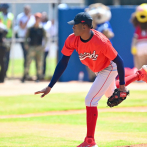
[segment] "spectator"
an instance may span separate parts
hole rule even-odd
[[[134,64],[137,69],[140,69],[142,66],[147,64],[147,4],[145,3],[142,4],[138,6],[137,5],[136,11],[132,14],[131,21],[133,25],[135,28],[134,37],[133,35],[131,50],[132,55],[133,53],[134,60]]]
[[[51,21],[48,20],[48,17],[46,12],[42,12],[42,18],[41,19],[44,30],[45,29],[47,37],[47,43],[44,50],[43,66],[43,79],[45,77],[46,67],[46,59],[48,55],[49,51],[50,43],[49,36],[50,36],[49,32],[51,27]]]
[[[4,64],[4,60],[6,48],[5,46],[4,39],[5,38],[8,31],[7,30],[6,26],[0,22],[0,83],[3,83],[4,81],[5,73]]]
[[[33,60],[34,57],[35,59],[37,71],[37,77],[36,82],[38,82],[42,77],[42,72],[43,60],[43,56],[44,46],[42,46],[43,39],[44,39],[46,43],[46,41],[47,37],[46,39],[46,33],[41,24],[41,15],[42,17],[41,13],[36,13],[35,16],[35,20],[36,20],[35,24],[31,28],[27,29],[26,37],[25,46],[28,51],[27,56],[26,65],[23,78],[22,77],[22,82],[25,82],[27,74],[28,74],[30,65],[32,60]]]
[[[48,40],[44,51],[44,55],[43,66],[43,75],[45,78],[46,66],[46,59],[50,49],[50,43],[53,42],[54,42],[56,33],[57,31],[55,25],[54,20],[50,21],[48,19],[47,13],[46,12],[42,12],[42,24],[44,29],[45,29],[47,36],[48,39],[46,40]]]
[[[28,28],[34,25],[35,23],[35,19],[34,15],[31,14],[31,9],[29,5],[25,5],[24,8],[24,12],[20,13],[17,17],[17,21],[16,19],[17,25],[17,29],[16,33],[17,31],[17,36],[20,38],[24,39],[25,37],[27,28]],[[23,52],[24,60],[24,69],[26,65],[26,61],[27,51],[25,48],[23,40],[21,41],[23,42],[20,42]]]
[[[2,12],[0,12],[0,19],[3,24],[7,27],[8,32],[6,36],[7,39],[11,39],[12,37],[12,26],[13,22],[12,22],[14,18],[14,15],[10,12],[8,12],[9,6],[8,4],[4,3],[5,4],[1,4],[0,8]],[[7,72],[8,69],[10,54],[11,43],[7,43],[5,61],[5,77]]]

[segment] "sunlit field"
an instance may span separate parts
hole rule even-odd
[[[74,147],[81,143],[85,137],[86,131],[86,117],[84,112],[80,114],[70,114],[65,115],[60,112],[65,112],[65,114],[67,110],[72,110],[76,111],[78,110],[85,109],[84,100],[86,93],[84,92],[82,93],[70,93],[60,94],[53,93],[43,99],[41,99],[39,95],[31,95],[9,96],[0,96],[0,146],[4,147],[5,146],[15,147],[19,146],[40,147]],[[99,110],[108,108],[108,112],[100,112],[99,114],[96,131],[95,135],[96,135],[95,139],[99,147],[108,147],[128,145],[135,144],[147,143],[147,112],[109,112],[109,109],[114,109],[106,107],[107,98],[103,97],[99,103]],[[146,108],[147,104],[146,91],[131,91],[130,96],[117,108],[125,108],[134,107],[134,111],[139,107]],[[44,116],[40,114],[52,111],[58,111],[58,114],[54,115],[50,115]],[[32,114],[35,116],[27,116],[27,114]],[[36,116],[37,113],[41,116]]]

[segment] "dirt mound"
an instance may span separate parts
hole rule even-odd
[[[12,79],[14,80],[6,80],[5,83],[0,83],[0,96],[24,95],[31,94],[31,95],[35,93],[34,92],[42,89],[48,85],[49,81],[45,81],[37,83],[33,81],[26,81],[25,83],[21,83],[20,80],[16,79]],[[83,92],[88,92],[92,84],[92,82],[85,82],[71,81],[69,82],[57,82],[53,89],[52,88],[51,93],[66,93]],[[141,83],[137,83],[135,82],[126,87],[130,90],[147,90],[147,84],[145,82]],[[9,88],[9,93],[8,91]]]
[[[86,110],[84,109],[82,110],[75,110],[59,111],[52,111],[41,113],[26,114],[16,115],[3,115],[5,116],[0,115],[0,119],[11,118],[19,118],[34,117],[42,116],[55,115],[64,115],[75,114],[79,114],[86,113]],[[112,108],[114,109],[106,108],[101,108],[100,107],[99,112],[147,112],[147,107],[133,107],[121,108],[117,107],[119,108]]]

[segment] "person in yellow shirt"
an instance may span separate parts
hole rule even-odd
[[[9,6],[9,4],[5,3],[4,3],[0,5],[1,12],[0,13],[0,22],[4,24],[7,28],[8,32],[6,36],[6,38],[11,40],[12,36],[12,27],[14,16],[11,12],[8,12]],[[7,43],[7,46],[5,58],[5,77],[7,72],[8,68],[9,62],[10,51],[11,43]]]

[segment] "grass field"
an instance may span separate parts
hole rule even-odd
[[[16,77],[22,77],[23,73],[23,59],[16,59],[12,60],[11,58],[10,62],[7,75],[9,77],[13,77],[11,76]],[[52,76],[53,73],[56,65],[56,59],[52,58],[47,58],[46,73],[47,76]],[[36,75],[36,72],[35,63],[33,60],[30,66],[30,70],[29,72],[30,76],[32,76]]]
[[[1,146],[28,146],[41,147],[45,146],[52,147],[74,147],[82,141],[85,136],[86,131],[85,120],[85,114],[77,114],[75,115],[71,115],[61,116],[63,115],[50,116],[34,117],[28,118],[4,119],[0,121],[0,131],[1,129],[0,138]],[[147,134],[146,129],[147,118],[146,113],[122,113],[114,112],[112,113],[108,112],[106,113],[100,113],[96,131],[96,138],[95,136],[97,142],[100,147],[110,147],[124,145],[129,145],[133,144],[146,143]]]
[[[85,106],[84,99],[86,95],[86,93],[69,93],[55,94],[53,93],[48,95],[44,98],[42,99],[41,100],[40,95],[31,95],[11,96],[0,96],[0,105],[4,107],[0,107],[0,114],[3,115],[20,114],[37,113],[51,111],[70,110],[85,109]],[[145,91],[131,91],[130,94],[131,92],[130,97],[129,95],[126,101],[125,101],[119,106],[117,107],[132,107],[143,106],[147,106],[147,96],[146,98],[147,92]],[[106,105],[107,98],[105,97],[103,97],[100,102],[99,104],[99,108],[106,108],[107,104]]]
[[[86,131],[86,117],[84,113],[83,114],[57,115],[48,116],[44,116],[20,118],[0,118],[0,147],[64,147],[74,147],[81,143],[85,137]],[[100,112],[99,114],[95,136],[96,141],[99,147],[110,147],[127,145],[136,144],[147,143],[147,112]],[[11,115],[15,114],[16,115],[20,114],[41,113],[49,111],[72,110],[85,109],[84,100],[86,93],[66,93],[64,94],[51,94],[42,99],[37,95],[4,96],[0,96],[0,116]],[[134,107],[134,110],[141,106],[147,106],[147,91],[131,91],[131,93],[127,100],[124,101],[119,107]],[[101,109],[106,108],[106,100],[107,100],[104,96],[99,103],[99,108]]]

